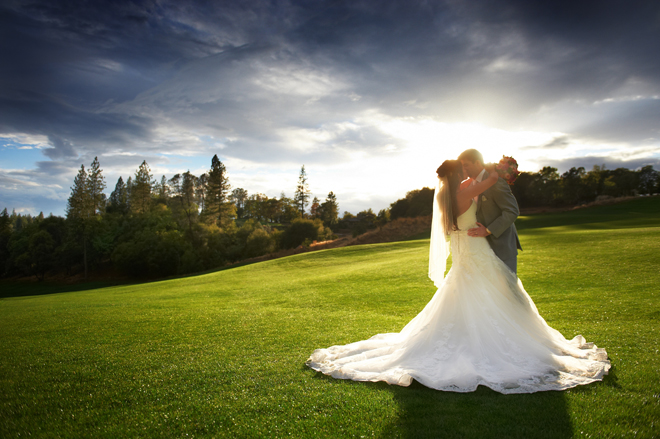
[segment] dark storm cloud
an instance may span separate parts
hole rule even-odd
[[[0,132],[20,132],[32,134],[41,134],[49,136],[55,149],[61,148],[63,144],[75,144],[79,146],[89,143],[99,144],[110,143],[119,144],[123,142],[128,143],[135,139],[147,137],[149,132],[149,120],[141,116],[87,110],[74,106],[72,102],[68,102],[54,96],[31,93],[14,93],[0,91]],[[69,146],[68,153],[73,153],[73,148]],[[63,156],[56,153],[57,158]]]
[[[97,154],[113,169],[139,166],[139,157],[155,164],[168,161],[160,153],[210,156],[214,154],[261,163],[338,163],[357,151],[368,157],[380,155],[387,148],[399,148],[402,141],[382,132],[370,116],[427,118],[442,122],[476,123],[504,130],[533,130],[562,133],[546,145],[530,146],[542,150],[560,150],[571,141],[618,142],[638,147],[659,142],[660,103],[660,2],[653,0],[612,1],[448,0],[375,1],[254,0],[205,2],[188,0],[138,1],[7,1],[0,7],[0,132],[45,135],[52,147],[42,150],[48,159],[22,178],[41,183],[47,179],[71,177],[82,161],[87,166]]]
[[[76,157],[77,155],[71,143],[58,137],[54,135],[50,135],[49,140],[53,147],[45,150],[44,153],[47,156],[52,159],[56,159],[72,157]]]
[[[657,25],[659,9],[658,2],[576,2],[472,1],[468,2],[396,2],[380,7],[365,2],[337,3],[310,18],[292,34],[311,53],[324,53],[354,73],[363,93],[385,99],[391,105],[415,97],[429,100],[436,111],[476,116],[480,115],[467,101],[480,96],[480,105],[496,104],[499,109],[522,112],[537,109],[540,105],[566,98],[597,98],[614,90],[633,76],[657,84],[660,77],[660,61],[652,54],[660,52],[660,30]]]
[[[22,131],[54,134],[77,145],[86,127],[108,141],[126,141],[115,133],[125,129],[127,137],[149,140],[149,129],[137,130],[133,121],[116,117],[115,124],[76,124],[74,119],[52,121],[61,132],[28,115],[43,105],[53,107],[56,99],[80,111],[94,112],[109,102],[129,102],[146,91],[173,78],[193,62],[221,53],[231,54],[241,47],[270,47],[259,60],[265,65],[290,58],[309,63],[344,79],[361,98],[358,104],[336,108],[337,113],[376,107],[394,116],[433,115],[446,120],[480,119],[514,125],[519,121],[504,122],[513,115],[522,116],[550,103],[564,99],[605,97],[633,77],[658,85],[660,70],[660,32],[657,22],[660,9],[655,1],[610,2],[594,1],[484,1],[463,2],[374,2],[272,2],[256,1],[230,2],[8,2],[0,13],[1,47],[4,60],[0,79],[9,89],[40,94],[43,98],[21,103],[29,108],[15,116],[25,121]],[[215,111],[235,114],[242,119],[260,107],[242,107],[239,98],[217,99]],[[333,107],[328,111],[308,112],[309,123],[316,126]],[[7,98],[0,103],[2,114],[15,109],[16,101]],[[273,122],[305,126],[304,115],[297,115],[302,120],[286,121],[274,115]],[[181,100],[161,111],[175,113],[188,103]],[[210,69],[208,74],[221,84],[227,79]],[[261,107],[266,113],[276,111],[271,102]],[[279,102],[289,110],[300,102]],[[404,104],[413,99],[425,104],[417,107]],[[264,72],[253,70],[246,77]]]
[[[148,136],[148,131],[138,126],[134,117],[130,120],[122,115],[100,114],[96,111],[108,102],[124,102],[159,83],[174,73],[178,65],[192,59],[218,52],[228,43],[219,34],[195,31],[176,19],[186,13],[181,6],[161,7],[158,2],[47,2],[8,2],[0,13],[0,48],[3,61],[0,73],[3,90],[0,94],[0,130],[51,134],[76,144],[90,141],[121,142],[131,138],[141,139]],[[205,13],[196,7],[191,9],[198,14]]]

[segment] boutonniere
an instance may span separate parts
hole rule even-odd
[[[482,196],[482,202],[486,202],[487,200],[487,199],[483,194]]]

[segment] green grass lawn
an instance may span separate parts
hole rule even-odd
[[[660,358],[658,336],[660,325],[660,200],[651,198],[604,208],[519,218],[523,251],[519,258],[519,275],[546,321],[569,338],[579,333],[607,350],[614,367],[604,381],[562,392],[544,392],[527,395],[502,395],[482,387],[469,395],[435,391],[415,383],[409,388],[331,379],[303,366],[313,349],[356,341],[381,332],[398,331],[425,306],[436,290],[427,278],[428,240],[350,247],[309,253],[206,274],[158,282],[82,290],[46,285],[6,288],[0,308],[0,437],[475,437],[565,438],[570,437],[660,437]]]

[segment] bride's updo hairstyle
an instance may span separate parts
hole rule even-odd
[[[458,209],[456,198],[456,193],[463,178],[462,163],[458,160],[445,160],[437,170],[437,173],[443,184],[440,189],[439,201],[443,219],[445,232],[448,233],[454,230],[458,230],[456,213]]]

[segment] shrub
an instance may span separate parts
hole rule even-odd
[[[308,239],[310,243],[318,239],[319,235],[319,228],[324,233],[323,222],[319,219],[312,220],[299,218],[294,220],[289,228],[288,228],[282,233],[281,240],[281,247],[285,249],[290,248],[295,248],[303,244],[304,240]]]
[[[244,256],[250,258],[266,254],[271,253],[275,250],[275,240],[268,233],[268,232],[261,228],[255,228],[247,239]]]

